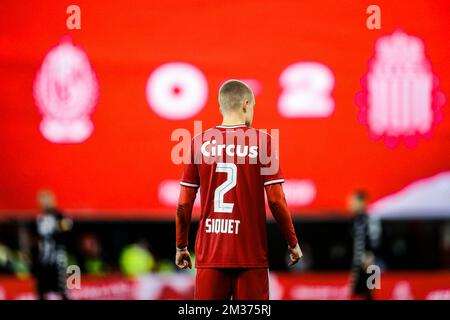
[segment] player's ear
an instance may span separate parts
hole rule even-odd
[[[243,112],[246,113],[247,111],[247,109],[249,102],[246,98],[246,100],[244,100],[243,105]]]

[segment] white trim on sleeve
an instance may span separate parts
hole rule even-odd
[[[187,183],[182,181],[181,180],[180,185],[188,187],[199,187],[199,185],[195,184]]]
[[[277,183],[282,183],[286,181],[283,179],[277,179],[275,180],[270,180],[265,182],[264,185],[264,186]]]

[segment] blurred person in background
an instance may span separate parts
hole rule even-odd
[[[50,190],[43,190],[38,192],[37,198],[39,206],[42,212],[37,218],[36,223],[38,239],[37,254],[36,252],[33,271],[36,278],[38,299],[48,299],[50,294],[56,294],[62,299],[68,299],[66,288],[66,281],[67,255],[65,242],[65,236],[72,228],[73,223],[72,220],[64,216],[62,212],[56,208],[56,201],[55,196]]]
[[[10,274],[14,273],[14,265],[12,256],[12,252],[9,247],[8,247],[0,241],[0,274]]]
[[[119,262],[121,270],[123,273],[130,277],[134,277],[148,273],[154,270],[155,266],[155,259],[153,254],[151,253],[149,244],[146,239],[141,239],[136,242],[125,247],[123,249],[121,253]]]
[[[371,246],[371,242],[369,236],[369,219],[367,213],[367,196],[365,192],[361,190],[353,192],[349,198],[349,210],[353,215],[352,231],[353,241],[353,251],[352,264],[350,278],[350,291],[352,299],[359,299],[372,300],[373,296],[371,291],[367,285],[367,280],[371,274],[366,273],[367,267],[375,263],[374,255]]]
[[[17,244],[6,239],[0,239],[0,274],[5,274],[14,275],[19,278],[26,278],[30,276],[29,269],[31,263],[29,255],[26,251],[22,251],[19,245],[17,248]]]
[[[86,233],[81,236],[79,241],[80,259],[80,263],[83,273],[94,275],[99,275],[104,274],[106,270],[106,266],[103,259],[102,254],[102,248],[101,244],[99,240],[95,235],[90,233]]]

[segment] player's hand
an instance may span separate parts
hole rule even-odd
[[[295,247],[292,247],[288,246],[288,250],[290,251],[290,260],[291,260],[288,265],[289,267],[297,263],[303,255],[299,245],[298,242]]]
[[[190,269],[192,268],[192,264],[191,259],[189,252],[186,246],[186,248],[181,249],[177,248],[175,263],[178,267],[178,268],[183,269],[189,268]]]

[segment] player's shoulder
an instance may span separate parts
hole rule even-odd
[[[192,141],[194,141],[198,139],[202,139],[206,134],[212,134],[214,130],[214,129],[219,130],[215,127],[210,127],[212,128],[209,128],[205,130],[200,133],[198,133],[193,136]]]
[[[265,136],[269,138],[270,139],[272,137],[271,134],[270,135],[267,131],[267,129],[262,129],[252,128],[262,136]]]
[[[268,133],[266,129],[251,128],[254,129],[256,135],[257,135],[259,143],[270,143],[272,138],[271,134]]]

